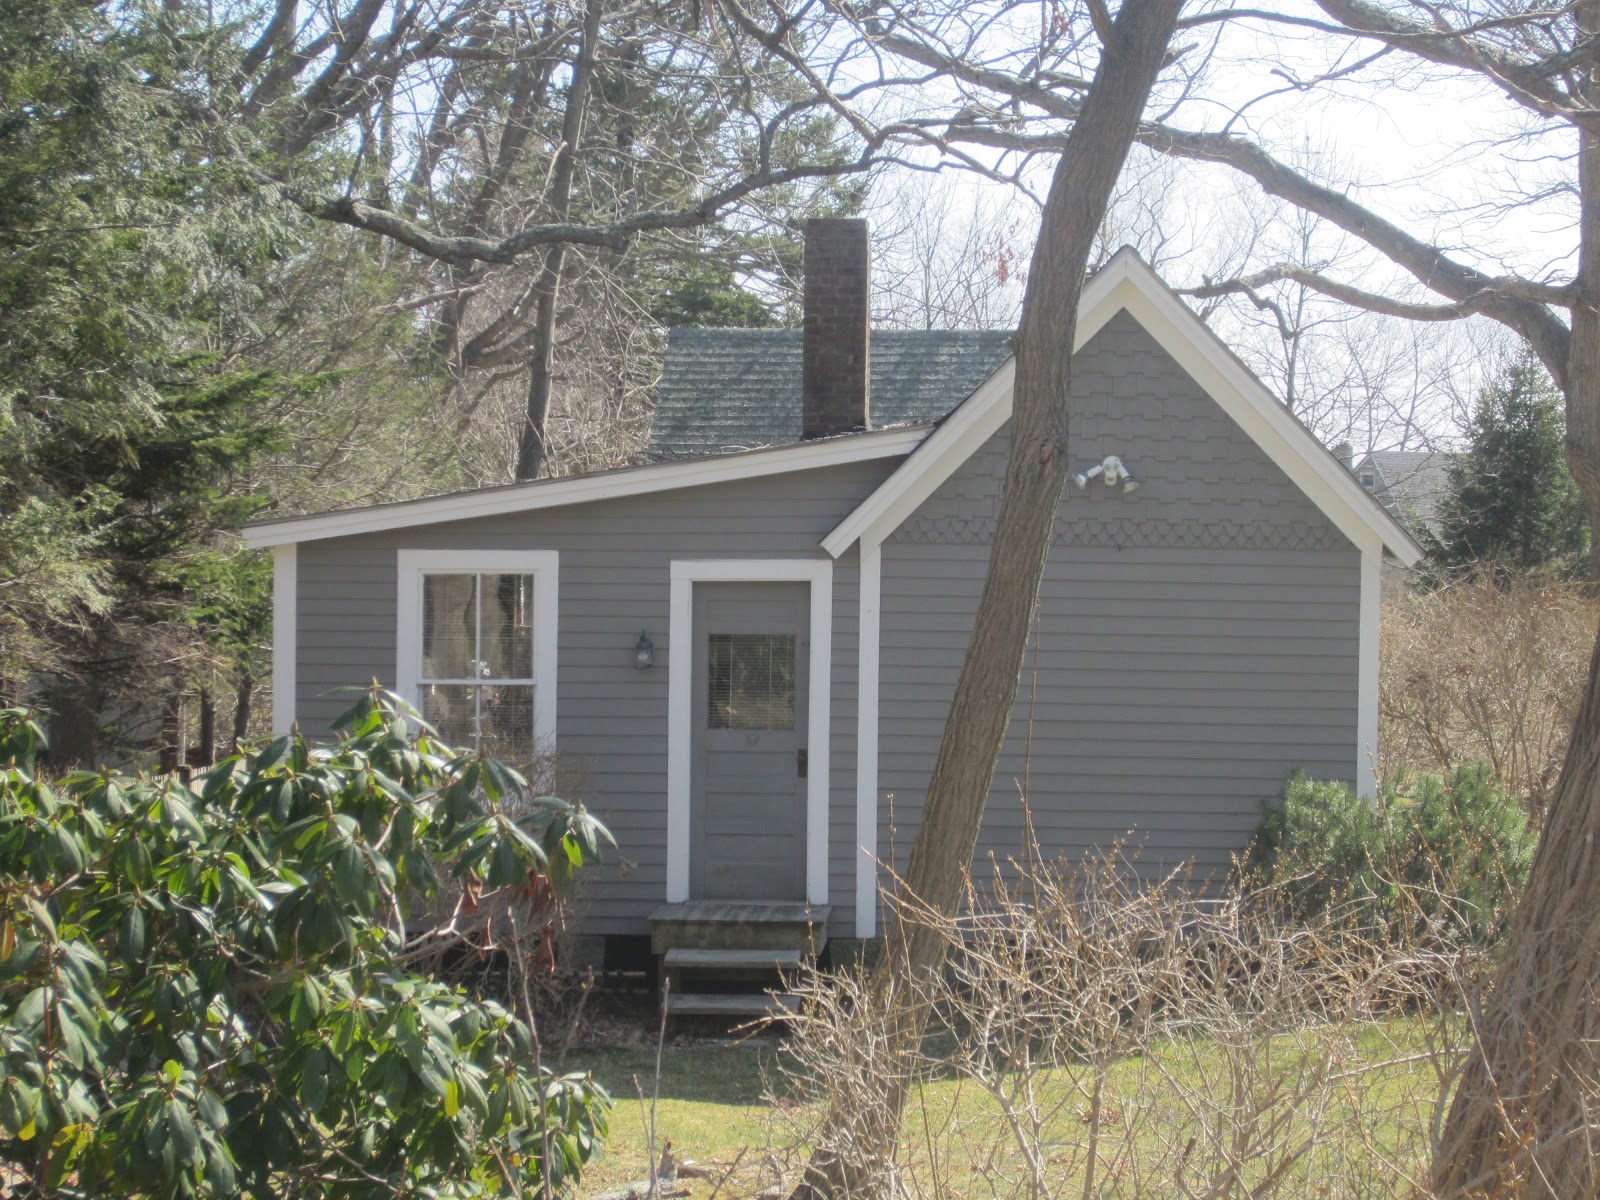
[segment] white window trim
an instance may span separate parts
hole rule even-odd
[[[668,638],[669,679],[666,878],[666,902],[679,903],[690,900],[693,705],[694,585],[700,582],[805,582],[810,584],[810,650],[808,664],[808,764],[806,798],[806,899],[814,905],[829,903],[829,817],[831,748],[832,566],[831,559],[731,559],[727,560],[673,560],[670,565],[670,608]],[[682,663],[675,658],[679,647],[684,651]]]
[[[557,735],[557,679],[559,592],[559,553],[554,551],[398,550],[398,569],[396,665],[396,691],[421,710],[420,682],[422,663],[423,576],[430,573],[485,573],[530,574],[534,577],[533,667],[534,707],[533,739],[537,753],[553,752]]]
[[[296,723],[297,655],[297,548],[293,543],[273,547],[273,616],[272,653],[273,687],[272,728],[275,734],[288,734]]]

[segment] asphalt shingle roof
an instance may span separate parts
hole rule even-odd
[[[1459,457],[1454,454],[1437,451],[1377,451],[1368,453],[1355,468],[1358,478],[1393,515],[1405,525],[1426,527],[1437,534],[1441,507],[1449,493],[1449,470]]]
[[[679,328],[671,330],[646,452],[651,460],[681,459],[798,442],[801,437],[802,332],[797,330]],[[940,331],[874,330],[870,341],[870,409],[873,428],[936,420],[949,413],[1010,356],[1010,331]]]

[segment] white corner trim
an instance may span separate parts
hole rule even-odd
[[[297,654],[297,547],[292,544],[273,547],[273,619],[272,652],[273,690],[272,733],[281,735],[290,732],[296,722]]]
[[[881,543],[863,540],[860,549],[856,809],[857,855],[855,866],[855,936],[864,940],[876,936],[878,837],[878,762],[882,560]]]
[[[1358,648],[1357,759],[1354,778],[1358,795],[1371,797],[1377,794],[1376,764],[1379,733],[1379,693],[1382,553],[1363,553],[1360,560]]]
[[[833,567],[830,559],[725,559],[671,561],[668,645],[669,688],[666,856],[666,901],[674,904],[690,899],[693,684],[693,587],[696,582],[809,582],[810,631],[808,729],[808,763],[806,797],[806,899],[817,906],[828,904],[831,683],[833,604]]]
[[[1360,551],[1389,549],[1404,565],[1412,565],[1422,557],[1421,547],[1280,402],[1273,396],[1135,252],[1125,246],[1086,285],[1076,322],[1075,353],[1119,311],[1126,309],[1157,342],[1307,495]],[[883,540],[1012,415],[1014,359],[998,370],[872,493],[820,542],[835,558],[859,538]]]
[[[423,577],[430,572],[487,572],[532,574],[534,578],[533,676],[534,696],[534,745],[540,753],[550,753],[556,745],[559,626],[559,553],[555,551],[447,550],[398,550],[397,555],[397,610],[395,691],[421,709],[420,683],[422,651]]]
[[[539,481],[432,498],[246,525],[241,536],[248,547],[256,548],[620,498],[745,479],[792,471],[817,469],[908,454],[930,434],[927,425],[884,430],[727,455],[604,471],[577,477]]]

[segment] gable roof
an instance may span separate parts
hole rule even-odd
[[[686,461],[651,464],[479,489],[414,500],[252,522],[240,532],[247,548],[259,548],[436,523],[557,507],[878,459],[905,456],[929,434],[928,425],[865,432],[766,449]]]
[[[882,458],[905,457],[905,461],[820,542],[834,558],[862,539],[880,542],[1010,418],[1016,362],[1009,355],[938,425],[918,424],[773,447],[509,485],[405,502],[254,522],[241,531],[247,547],[256,548],[611,499]],[[1079,314],[1075,352],[1124,308],[1364,554],[1388,550],[1408,566],[1421,559],[1422,549],[1406,530],[1272,394],[1131,248],[1124,247],[1086,284]],[[969,354],[956,357],[974,372],[995,343],[975,338]],[[930,396],[942,369],[928,372],[915,396]],[[1010,335],[991,332],[982,336],[1002,341]]]
[[[1460,459],[1459,455],[1441,451],[1377,451],[1368,453],[1354,469],[1357,478],[1391,514],[1403,523],[1415,523],[1437,534],[1441,515],[1440,510],[1450,494],[1450,470]]]
[[[1124,246],[1086,284],[1080,305],[1073,352],[1079,350],[1119,311],[1126,310],[1364,554],[1388,550],[1409,567],[1424,553],[1413,537],[1267,388],[1130,247]],[[897,470],[822,540],[822,547],[836,557],[860,539],[879,544],[1011,417],[1016,362],[1011,358],[940,424]]]
[[[667,460],[721,454],[763,446],[788,445],[802,440],[802,330],[679,328],[671,330],[646,449],[648,459]],[[1009,357],[1010,330],[884,330],[871,332],[869,392],[873,426],[881,427],[941,419]]]

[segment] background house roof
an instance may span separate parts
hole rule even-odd
[[[1397,520],[1416,530],[1424,528],[1438,535],[1441,509],[1449,494],[1449,470],[1460,456],[1442,451],[1380,451],[1368,453],[1354,469],[1357,478]]]
[[[802,334],[799,330],[677,328],[670,335],[645,456],[653,460],[680,459],[795,443],[801,438]],[[870,346],[870,397],[872,426],[879,428],[942,419],[1009,358],[1011,331],[951,331],[873,330]]]

